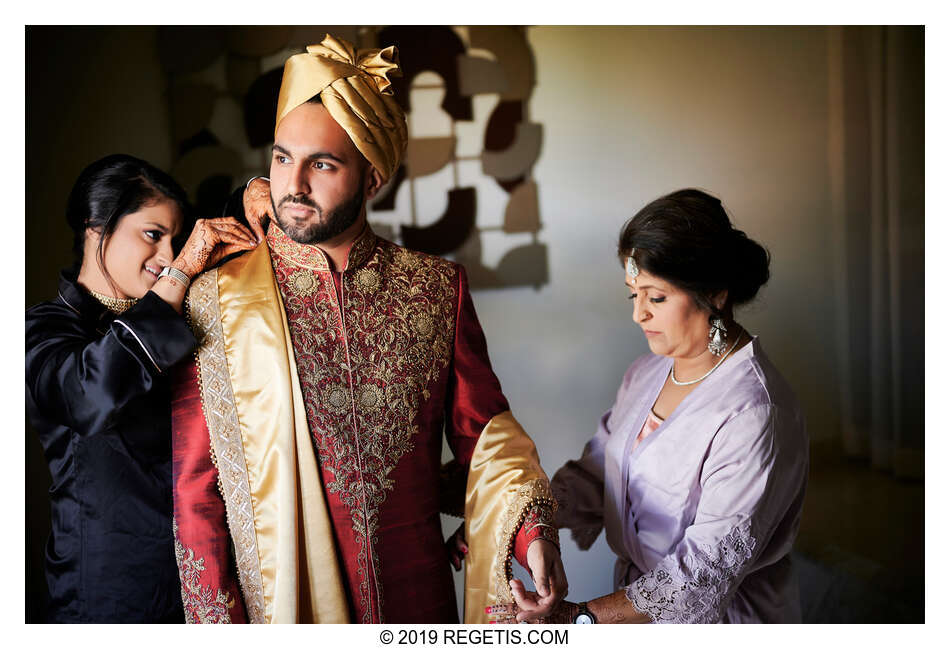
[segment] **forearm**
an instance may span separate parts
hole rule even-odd
[[[648,623],[652,622],[650,617],[636,609],[627,598],[624,589],[587,602],[587,607],[594,616],[599,624],[629,624]]]

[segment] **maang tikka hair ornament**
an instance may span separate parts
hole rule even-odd
[[[635,249],[633,249],[627,258],[626,263],[625,269],[627,274],[632,278],[636,278],[640,271],[636,264],[634,257]]]
[[[721,356],[726,350],[726,338],[727,330],[722,319],[718,317],[712,320],[709,335],[710,341],[708,344],[708,348],[711,353],[716,356]]]

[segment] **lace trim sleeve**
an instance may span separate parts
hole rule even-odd
[[[752,557],[756,542],[751,532],[751,519],[747,519],[730,531],[716,546],[702,545],[681,559],[675,554],[664,557],[654,568],[626,587],[626,597],[638,610],[648,615],[657,623],[716,623],[721,619],[738,583],[737,578]]]

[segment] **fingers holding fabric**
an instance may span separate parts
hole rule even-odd
[[[192,232],[175,261],[172,264],[191,278],[204,271],[228,255],[237,252],[254,248],[257,244],[254,236],[249,229],[230,217],[213,219],[199,219]]]
[[[258,177],[251,180],[245,190],[243,198],[243,204],[245,216],[258,242],[262,242],[266,234],[267,223],[272,216],[273,206],[270,193],[270,184],[268,178]]]

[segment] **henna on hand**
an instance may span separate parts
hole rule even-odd
[[[653,622],[650,616],[637,610],[627,598],[625,590],[621,589],[607,595],[588,601],[587,606],[590,611],[596,618],[598,624],[643,623]],[[527,623],[556,624],[566,624],[573,623],[574,619],[580,610],[580,606],[576,603],[561,599],[548,616]],[[486,612],[491,620],[497,623],[517,623],[516,616],[524,611],[516,603],[498,604],[486,608]]]
[[[243,199],[244,212],[248,222],[258,239],[262,240],[265,235],[268,220],[272,217],[272,205],[269,181],[263,178],[254,178],[244,192]]]
[[[550,615],[537,622],[544,624],[572,624],[576,615],[580,612],[579,604],[563,600],[558,604]]]
[[[580,608],[577,603],[561,600],[555,607],[551,614],[542,618],[525,622],[529,624],[572,624]],[[497,604],[486,608],[486,612],[492,622],[503,624],[518,624],[516,616],[521,610],[515,602],[510,604]]]
[[[212,266],[228,255],[238,251],[251,249],[256,245],[248,230],[234,219],[229,217],[220,219],[202,219],[198,221],[180,253],[172,264],[191,278]]]

